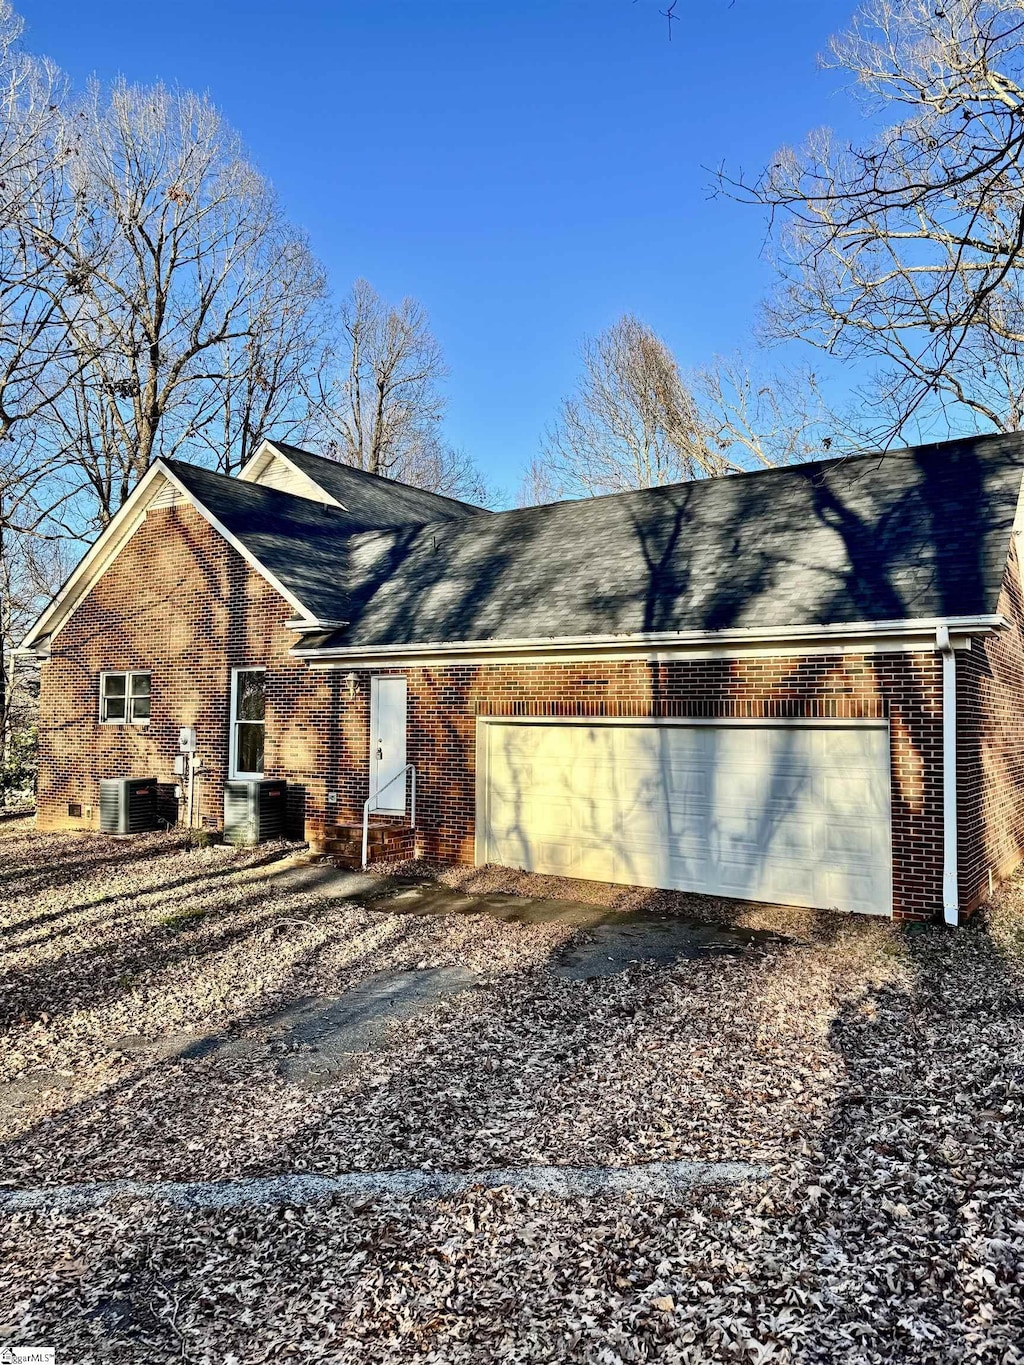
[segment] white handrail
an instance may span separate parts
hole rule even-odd
[[[368,823],[371,803],[375,802],[379,795],[401,777],[403,781],[407,773],[411,773],[411,827],[414,831],[416,827],[416,785],[417,777],[415,765],[408,762],[403,768],[384,784],[371,794],[364,803],[363,810],[362,835],[362,853],[361,866],[365,869],[368,859]]]

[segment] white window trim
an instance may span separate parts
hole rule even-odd
[[[237,679],[239,674],[260,672],[265,675],[267,669],[263,666],[254,665],[237,667],[231,669],[229,745],[228,764],[229,780],[263,779],[264,772],[246,772],[237,770],[235,756],[237,751],[236,740],[236,726],[240,723],[253,723],[251,722],[240,722],[237,712]],[[264,717],[263,725],[264,729],[264,745],[266,740],[266,722]],[[265,748],[264,750],[264,769],[265,767]]]
[[[144,675],[150,679],[150,687],[152,687],[152,671],[147,669],[133,669],[131,670],[102,670],[99,676],[99,723],[103,725],[132,725],[140,727],[149,725],[150,717],[135,719],[131,714],[132,691],[131,678]],[[121,718],[105,718],[104,711],[105,680],[111,677],[125,677],[125,716]]]

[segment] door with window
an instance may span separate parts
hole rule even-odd
[[[377,813],[403,815],[406,809],[406,741],[407,685],[404,677],[374,675],[371,680],[370,766],[370,782],[371,810]]]
[[[260,778],[264,775],[265,697],[265,669],[257,667],[233,669],[232,674],[229,773],[231,779]]]

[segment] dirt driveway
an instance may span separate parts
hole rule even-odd
[[[288,1172],[467,1171],[540,1165],[628,1167],[685,1160],[769,1165],[768,1180],[660,1201],[628,1197],[569,1201],[515,1188],[480,1189],[442,1200],[387,1198],[190,1214],[135,1199],[86,1214],[25,1213],[4,1220],[0,1326],[16,1343],[57,1345],[59,1361],[266,1360],[382,1361],[535,1360],[1019,1360],[1023,1221],[1020,1103],[1024,1080],[1016,893],[1005,897],[989,931],[901,933],[886,924],[730,906],[737,933],[709,937],[720,950],[617,963],[594,920],[475,912],[413,914],[290,867],[287,849],[191,849],[164,835],[131,842],[35,834],[25,821],[0,825],[0,1131],[3,1185],[13,1189],[88,1181],[214,1180]],[[720,917],[728,908],[684,898],[582,890],[624,912]],[[535,895],[540,887],[463,869],[443,878],[455,889]]]

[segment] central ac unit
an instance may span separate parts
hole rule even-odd
[[[100,784],[100,829],[103,833],[124,835],[157,830],[157,781],[155,777],[137,778],[101,779]]]
[[[228,780],[224,787],[224,837],[226,842],[238,845],[250,845],[265,841],[285,838],[287,783],[283,780],[261,779]]]

